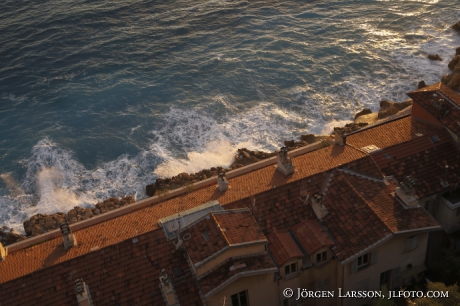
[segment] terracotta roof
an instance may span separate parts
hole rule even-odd
[[[246,275],[250,275],[272,273],[278,270],[275,264],[269,255],[266,253],[261,255],[235,259],[230,259],[226,261],[212,272],[202,278],[198,281],[202,291],[205,296],[218,287],[224,285],[228,285],[240,277],[244,277]],[[240,268],[230,269],[231,266],[235,266],[243,264]]]
[[[0,285],[0,305],[78,305],[74,289],[73,279],[82,278],[89,287],[91,297],[95,305],[165,305],[159,286],[160,269],[165,269],[172,280],[177,295],[182,305],[202,305],[198,289],[193,280],[191,273],[182,253],[176,251],[172,243],[166,241],[163,231],[159,229],[122,242],[63,262],[56,263],[50,267],[34,273],[20,277]],[[46,261],[56,260],[56,255],[65,253],[62,245],[59,243],[54,245],[55,252]],[[27,255],[31,262],[36,252],[36,247],[28,248]],[[172,273],[173,268],[179,268],[182,274],[176,276]],[[24,261],[22,265],[28,265],[29,261]]]
[[[322,223],[333,237],[336,243],[334,253],[339,261],[343,261],[355,254],[371,246],[392,233],[385,224],[347,180],[344,174],[340,171],[335,171],[331,174],[329,186],[324,198],[323,203],[329,213],[322,219]]]
[[[365,200],[369,206],[394,234],[401,231],[420,229],[439,226],[435,220],[421,208],[416,208],[406,209],[397,201],[394,198],[390,193],[394,191],[394,186],[388,186],[381,182],[377,182],[360,176],[348,173],[344,173],[344,175],[347,180]]]
[[[282,186],[305,177],[313,175],[365,156],[365,153],[347,146],[333,145],[293,158],[293,162],[296,167],[296,171],[293,175],[286,177],[276,169],[273,165],[230,179],[230,189],[222,193],[214,186],[209,186],[182,196],[171,199],[159,204],[139,210],[75,232],[79,245],[66,251],[57,247],[62,244],[62,238],[58,237],[42,243],[31,248],[23,249],[8,255],[7,260],[0,262],[0,284],[5,282],[77,257],[91,252],[96,248],[102,249],[106,247],[154,230],[159,227],[157,220],[177,213],[177,206],[184,210],[189,209],[212,200],[217,200],[223,205],[269,190],[277,186]]]
[[[205,216],[188,228],[180,233],[183,236],[188,234],[192,237],[186,241],[184,238],[184,244],[190,258],[195,265],[200,263],[211,256],[227,247],[244,243],[257,242],[266,242],[267,240],[252,216],[249,210],[239,211],[229,211],[212,212]]]
[[[417,137],[416,134],[426,134],[430,133],[434,130],[439,130],[440,128],[419,120],[410,116],[405,117],[366,128],[353,133],[347,136],[347,144],[360,149],[370,145],[374,145],[379,148],[386,148],[401,143],[409,141],[414,138]]]
[[[268,247],[276,262],[278,266],[282,266],[286,262],[291,259],[296,258],[301,258],[304,256],[297,246],[292,238],[287,231],[276,231],[267,236],[269,242]]]
[[[417,195],[421,198],[440,192],[445,189],[440,183],[446,179],[446,171],[445,166],[448,165],[447,180],[451,187],[456,183],[460,183],[460,150],[447,131],[441,130],[428,135],[419,137],[409,142],[396,146],[385,149],[372,155],[377,165],[386,176],[394,176],[398,182],[403,181],[405,176],[412,175],[418,180],[419,185],[416,190]],[[438,137],[438,142],[433,142],[430,137]]]
[[[458,136],[460,136],[460,96],[446,86],[441,83],[439,83],[408,93],[408,95],[417,103],[441,122],[445,126]],[[447,114],[443,114],[432,104],[435,99],[433,96],[435,94],[437,95],[436,99],[442,98],[442,96],[447,97],[446,104],[448,112]]]
[[[303,221],[297,225],[293,227],[292,231],[297,239],[309,254],[311,255],[323,247],[331,247],[335,245],[333,241],[323,229],[320,225],[316,219],[309,219]]]

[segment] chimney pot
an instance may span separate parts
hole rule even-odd
[[[229,183],[225,176],[225,173],[223,172],[218,174],[217,182],[218,184],[218,189],[223,192],[224,191],[226,191],[229,187]]]
[[[292,162],[292,158],[288,157],[288,152],[286,147],[281,147],[277,157],[277,169],[285,175],[287,175],[291,174],[295,171],[295,167]]]
[[[76,279],[74,282],[75,292],[77,297],[78,305],[81,306],[93,306],[93,305],[89,292],[88,288],[84,282],[83,279]]]
[[[335,127],[334,129],[335,143],[341,145],[345,145],[346,143],[346,137],[345,132],[343,128]]]
[[[59,224],[60,229],[63,236],[64,248],[67,249],[77,245],[77,241],[75,236],[71,231],[71,230],[67,221],[63,221],[65,222]]]

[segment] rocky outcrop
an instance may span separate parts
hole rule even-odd
[[[4,247],[5,246],[27,239],[28,238],[14,229],[4,226],[0,228],[0,241]]]
[[[380,102],[380,109],[378,113],[378,119],[382,119],[390,116],[397,113],[407,107],[412,105],[412,101],[410,100],[403,102],[394,102],[386,100],[384,100]]]
[[[419,82],[418,85],[418,89],[420,89],[426,87],[427,87],[427,86],[424,80],[423,80]]]
[[[428,59],[432,60],[436,60],[440,61],[444,60],[437,54],[429,54],[428,57]]]
[[[457,53],[460,53],[460,48],[456,48],[456,54],[449,63],[448,68],[453,72],[442,77],[441,82],[450,88],[457,91],[460,91],[460,55]]]
[[[75,207],[66,213],[60,212],[51,215],[39,214],[33,216],[23,222],[24,229],[27,236],[35,236],[59,228],[59,223],[66,221],[70,224],[91,218],[95,216],[118,208],[127,205],[134,203],[135,199],[131,195],[120,199],[114,198],[110,198],[98,203],[92,208]]]
[[[368,108],[364,108],[363,110],[359,112],[355,115],[354,120],[355,120],[359,117],[365,115],[370,114],[373,112]]]
[[[452,25],[452,29],[454,29],[456,31],[460,32],[460,21],[456,23],[457,24]]]

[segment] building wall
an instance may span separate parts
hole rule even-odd
[[[274,276],[272,272],[267,274],[242,277],[237,280],[212,296],[206,299],[207,306],[231,306],[231,296],[240,292],[247,290],[247,294],[249,298],[249,305],[253,306],[262,305],[268,305],[279,306],[278,285],[274,280]]]
[[[230,248],[225,251],[196,269],[196,273],[198,277],[199,277],[212,269],[226,260],[232,257],[244,256],[253,254],[257,254],[262,253],[266,251],[265,243],[260,243],[256,244],[251,244],[240,246]]]
[[[447,233],[451,233],[456,231],[460,229],[459,217],[456,215],[458,210],[449,208],[444,202],[440,200],[438,206],[438,211],[436,217],[437,221],[439,222],[442,227]]]
[[[414,117],[421,119],[425,121],[430,122],[437,125],[442,126],[442,125],[436,118],[414,101],[414,102],[412,105],[411,115]]]
[[[338,305],[338,300],[336,296],[333,298],[301,298],[297,300],[299,294],[299,290],[306,289],[309,291],[335,291],[338,285],[337,281],[338,269],[338,261],[332,258],[332,252],[328,249],[328,259],[322,263],[316,264],[308,268],[289,275],[285,275],[284,270],[284,266],[297,261],[299,267],[302,267],[302,260],[290,260],[280,268],[280,274],[282,278],[279,281],[279,294],[281,306],[286,299],[283,295],[283,291],[287,288],[294,290],[294,297],[291,298],[288,305],[292,305],[329,306]],[[312,256],[312,261],[316,262],[316,252],[314,258]],[[321,252],[327,249],[325,248],[319,251]]]
[[[428,233],[421,233],[417,235],[417,247],[413,250],[409,251],[405,251],[405,247],[406,239],[414,236],[414,234],[396,235],[388,241],[379,246],[370,252],[376,255],[376,261],[355,272],[352,272],[352,263],[345,264],[339,271],[339,277],[343,277],[342,295],[347,291],[360,290],[380,290],[380,281],[381,273],[391,270],[390,274],[391,290],[411,281],[412,277],[425,269],[424,263],[428,238]],[[343,305],[348,306],[352,306],[363,305],[370,302],[372,299],[353,299],[343,298]]]

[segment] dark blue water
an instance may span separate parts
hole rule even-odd
[[[434,84],[447,72],[447,62],[460,42],[460,37],[449,28],[460,19],[458,0],[435,1],[185,1],[44,1],[1,1],[0,7],[0,178],[0,223],[20,228],[23,219],[35,213],[70,209],[76,205],[84,206],[110,196],[136,195],[138,199],[144,197],[144,187],[159,175],[172,175],[185,171],[196,171],[206,167],[229,164],[236,148],[243,146],[254,149],[271,150],[280,146],[283,141],[307,133],[326,133],[334,125],[343,123],[364,107],[377,110],[380,99],[406,100],[405,92],[412,90],[421,79]],[[431,62],[426,58],[429,53],[437,53],[446,60],[442,62]]]

